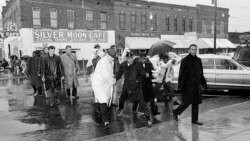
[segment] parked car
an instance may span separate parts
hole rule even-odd
[[[250,72],[249,68],[246,67],[233,60],[233,59],[227,56],[218,55],[210,54],[203,54],[201,55],[197,55],[201,58],[203,66],[204,77],[206,78],[207,82],[207,88],[208,90],[215,89],[226,90],[239,89],[250,90]],[[174,85],[176,89],[177,87],[178,81],[179,69],[180,65],[177,66],[173,68],[175,73],[174,76]]]
[[[236,49],[236,50],[233,56],[233,59],[239,63],[244,65],[248,67],[250,67],[250,47],[248,46],[238,46]]]

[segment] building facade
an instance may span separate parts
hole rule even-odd
[[[9,36],[5,36],[5,51],[11,55],[14,51],[19,56],[27,54],[31,55],[32,51],[43,48],[48,45],[55,45],[58,50],[64,49],[66,45],[70,44],[76,52],[78,59],[88,59],[92,53],[94,44],[99,44],[105,48],[115,43],[119,50],[119,55],[125,47],[132,49],[138,49],[142,50],[149,49],[152,43],[160,39],[161,35],[183,35],[187,32],[195,32],[200,36],[205,37],[209,37],[213,35],[214,19],[214,14],[213,7],[201,5],[197,5],[196,7],[167,4],[137,0],[50,0],[8,0],[2,12],[3,24],[9,21],[16,23],[20,36],[15,37]],[[226,38],[228,30],[228,9],[222,8],[218,8],[218,14],[217,23],[219,37]]]
[[[0,59],[1,61],[4,57],[4,50],[3,52],[4,47],[3,44],[4,46],[3,37],[4,37],[3,34],[4,36],[3,32],[2,19],[0,19]]]

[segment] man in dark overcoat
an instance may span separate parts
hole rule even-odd
[[[142,76],[142,91],[144,99],[144,100],[147,104],[148,108],[151,109],[150,111],[153,117],[153,115],[155,115],[159,114],[157,106],[154,100],[155,98],[154,91],[152,83],[152,78],[153,78],[152,74],[153,66],[152,64],[146,56],[146,54],[144,53],[140,53],[140,61],[142,64],[146,74],[145,76]],[[137,113],[136,111],[139,104],[139,102],[135,102],[134,104],[133,102],[133,106],[132,108],[133,114]],[[148,103],[150,103],[150,108],[148,104]]]
[[[63,69],[61,60],[59,56],[55,55],[55,47],[53,46],[49,46],[48,49],[49,49],[49,53],[48,55],[44,57],[44,59],[41,71],[42,77],[42,81],[45,82],[46,88],[46,90],[49,94],[50,101],[50,105],[52,108],[55,104],[55,99],[53,98],[57,98],[57,95],[60,89],[61,83],[61,79],[64,79],[65,74]]]
[[[200,58],[196,56],[197,49],[197,45],[193,44],[192,43],[189,47],[189,55],[182,59],[179,73],[178,84],[179,90],[181,90],[182,94],[182,100],[183,100],[182,104],[178,106],[174,111],[173,109],[173,116],[175,120],[178,120],[178,115],[180,115],[191,103],[192,105],[192,116],[191,121],[193,124],[202,125],[202,123],[198,122],[198,116],[199,104],[201,104],[202,103],[201,86],[206,86],[206,81],[203,74],[203,68],[202,63]]]
[[[38,75],[38,69],[40,57],[40,52],[38,51],[34,51],[33,53],[33,57],[29,59],[27,67],[27,74],[29,78],[31,86],[33,87],[34,91],[34,96],[38,95],[37,94],[41,96],[42,94],[42,83],[41,79]]]
[[[149,110],[144,100],[143,94],[142,91],[142,78],[146,76],[146,74],[145,70],[142,65],[143,64],[139,62],[139,58],[135,58],[132,52],[127,52],[126,56],[127,60],[121,63],[119,70],[116,74],[116,79],[119,80],[124,74],[124,81],[121,95],[119,99],[119,105],[117,113],[118,116],[119,114],[124,107],[124,102],[128,99],[129,99],[131,103],[139,103],[139,106],[146,117],[148,122],[148,126],[151,126],[152,124],[152,117],[150,117]]]

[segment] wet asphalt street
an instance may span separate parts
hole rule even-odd
[[[86,81],[86,77],[82,76],[79,77],[80,85],[78,88],[78,96],[81,97],[77,100],[72,100],[71,102],[63,103],[53,108],[48,107],[44,98],[39,96],[35,97],[32,96],[33,90],[29,85],[27,80],[20,76],[16,77],[9,73],[1,73],[0,76],[0,140],[4,141],[9,140],[13,141],[18,140],[43,140],[47,141],[54,140],[62,141],[77,140],[87,140],[125,132],[140,128],[145,128],[147,124],[141,114],[133,115],[131,113],[131,105],[127,103],[121,117],[115,118],[115,110],[110,113],[112,118],[111,128],[105,130],[103,125],[98,123],[93,114],[93,97],[89,82]],[[231,93],[215,92],[211,92],[203,98],[203,102],[200,106],[200,114],[204,113],[209,110],[215,109],[230,105],[244,102],[249,100],[250,96],[245,92],[239,91]],[[161,114],[156,116],[153,123],[155,126],[160,123],[167,123],[173,121],[171,113],[173,106],[170,104],[166,106],[163,102],[158,102],[159,110]],[[182,118],[190,117],[190,107],[179,117]],[[118,95],[120,92],[121,87],[118,87]]]

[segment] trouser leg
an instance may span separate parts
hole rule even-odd
[[[49,94],[50,104],[50,106],[54,106],[55,102],[54,93],[54,89],[52,88],[48,90]]]
[[[37,90],[38,88],[38,94],[41,95],[42,95],[42,87],[40,86],[38,86]]]
[[[68,97],[70,97],[70,88],[66,90]]]
[[[119,110],[122,110],[124,108],[124,104],[127,96],[127,92],[123,92],[120,97],[119,100]]]
[[[139,106],[140,108],[138,109],[142,109],[142,111],[146,117],[148,121],[151,120],[152,122],[153,118],[153,117],[149,108],[149,105],[143,101],[140,101]]]
[[[35,94],[37,91],[37,87],[33,85],[32,86],[32,87],[34,91]]]
[[[132,107],[132,111],[136,111],[139,104],[139,102],[134,102]]]
[[[198,117],[199,105],[197,104],[192,104],[192,122],[197,122],[198,121]]]
[[[190,105],[188,104],[182,104],[178,106],[174,111],[176,114],[181,115],[182,112],[186,110],[185,109]]]
[[[77,94],[77,89],[73,83],[72,94],[72,96],[75,96],[76,98]]]
[[[156,102],[155,103],[154,99],[150,99],[150,108],[153,115],[155,115],[159,114],[158,108]]]
[[[174,90],[172,86],[172,83],[171,82],[167,82],[166,84],[168,88],[169,93],[170,97],[169,95],[170,99],[171,100],[174,94]]]
[[[107,122],[109,122],[108,117],[108,108],[106,103],[104,103],[100,104],[100,106],[102,115],[102,119],[104,123]]]

